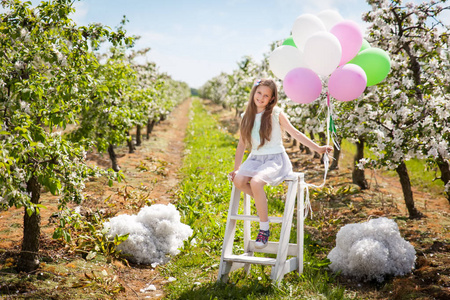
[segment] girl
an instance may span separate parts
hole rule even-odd
[[[334,148],[330,146],[319,146],[303,134],[294,128],[280,108],[276,106],[278,99],[276,83],[270,79],[261,79],[256,81],[251,91],[249,101],[240,126],[240,139],[236,150],[234,170],[228,175],[237,188],[254,198],[257,211],[260,221],[260,230],[256,240],[255,248],[261,248],[267,246],[270,234],[268,218],[268,209],[266,195],[263,188],[267,184],[274,186],[280,184],[287,175],[292,172],[292,165],[283,145],[282,138],[282,130],[286,131],[299,142],[319,153],[330,153]],[[246,161],[242,163],[245,147],[251,148],[251,152]]]

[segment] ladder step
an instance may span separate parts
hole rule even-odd
[[[277,254],[279,245],[279,242],[271,242],[269,241],[267,246],[263,249],[259,249],[255,247],[255,241],[250,241],[248,251],[261,253],[272,254]],[[290,256],[297,256],[299,255],[298,250],[298,245],[293,243],[289,243],[287,247],[288,247],[288,250],[287,255]]]
[[[253,221],[257,221],[259,222],[260,220],[258,216],[248,215],[236,214],[232,214],[231,216],[230,214],[230,219],[237,220]],[[283,217],[269,217],[268,219],[269,223],[282,223],[283,219]]]
[[[301,173],[293,172],[295,173],[292,173],[284,178],[284,181],[292,181],[296,180],[300,177],[304,178],[302,177],[305,176]]]
[[[226,256],[222,259],[225,261],[235,262],[242,263],[247,263],[265,265],[270,265],[274,266],[276,263],[276,259],[274,258],[258,257],[250,256],[243,254],[245,255],[232,255]]]

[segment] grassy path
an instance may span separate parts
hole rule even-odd
[[[232,168],[234,161],[234,152],[237,142],[236,138],[218,124],[218,115],[210,114],[211,107],[207,111],[198,99],[193,104],[187,138],[186,155],[182,171],[184,175],[178,196],[177,206],[183,216],[183,222],[194,228],[194,241],[186,242],[183,252],[161,269],[162,273],[178,279],[167,286],[166,293],[170,299],[289,299],[295,297],[312,296],[323,294],[330,298],[343,299],[344,290],[338,286],[324,268],[327,264],[321,257],[315,257],[313,253],[323,251],[314,241],[307,239],[306,256],[308,262],[305,268],[305,273],[299,276],[295,271],[287,276],[280,286],[274,286],[270,279],[270,267],[254,266],[249,276],[240,271],[232,272],[229,284],[216,284],[217,274],[226,222],[231,184],[226,180],[226,175]],[[285,187],[281,186],[276,188],[267,187],[270,215],[280,215],[284,208],[282,199]],[[242,231],[238,227],[236,244],[242,243]],[[274,241],[277,237],[277,230],[274,230]]]

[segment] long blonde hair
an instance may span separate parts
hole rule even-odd
[[[262,79],[256,81],[251,91],[247,107],[244,115],[240,125],[241,138],[242,138],[245,145],[251,148],[252,147],[251,138],[251,134],[254,123],[255,117],[257,113],[257,108],[254,102],[254,96],[258,87],[261,86],[265,86],[269,87],[272,91],[272,98],[267,105],[263,114],[261,118],[261,126],[259,131],[260,139],[260,144],[258,148],[262,147],[266,141],[270,141],[272,130],[272,112],[278,101],[278,96],[277,87],[274,81],[270,79]]]

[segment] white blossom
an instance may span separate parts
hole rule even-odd
[[[23,61],[16,61],[14,65],[14,66],[17,71],[23,70],[21,69],[25,69],[26,65]]]

